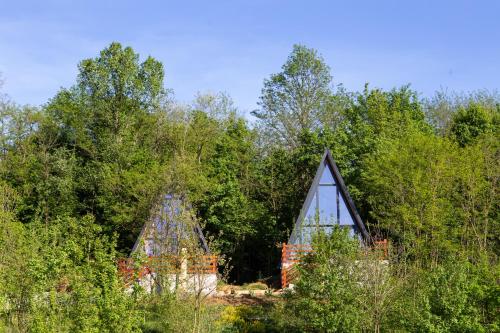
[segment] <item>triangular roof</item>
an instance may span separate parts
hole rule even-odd
[[[304,221],[312,204],[317,206],[319,204],[318,191],[318,187],[325,185],[332,185],[336,190],[336,202],[329,203],[336,209],[336,221],[342,225],[340,218],[340,213],[341,209],[348,212],[357,231],[365,240],[369,240],[369,235],[349,193],[337,166],[328,148],[323,155],[322,159],[319,165],[314,178],[295,224],[294,229],[290,237],[289,243],[293,243],[297,242],[298,233],[302,231]],[[333,177],[331,184],[321,184],[323,178],[328,180],[329,177]],[[322,204],[328,205],[328,202]]]
[[[146,253],[148,255],[153,255],[169,253],[177,253],[179,250],[178,246],[182,241],[191,239],[197,241],[201,249],[206,253],[210,253],[210,251],[200,225],[195,221],[190,213],[190,206],[186,204],[183,198],[169,194],[161,196],[159,204],[152,210],[150,218],[145,222],[141,231],[132,249],[131,254],[140,251],[148,252],[148,248],[152,251],[161,252],[156,254]]]

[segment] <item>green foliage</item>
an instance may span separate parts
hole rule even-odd
[[[257,173],[255,161],[254,133],[249,130],[244,120],[231,115],[226,121],[224,130],[216,140],[209,161],[206,162],[205,181],[206,186],[200,197],[196,202],[199,214],[206,223],[206,230],[216,237],[214,244],[235,263],[235,271],[231,274],[240,280],[242,279],[243,268],[249,264],[248,252],[250,247],[255,245],[255,241],[259,242],[257,233],[261,231],[267,219],[263,204],[255,200],[255,186],[253,182]]]
[[[422,270],[414,267],[406,278],[399,294],[395,301],[395,310],[391,315],[390,325],[395,328],[403,329],[409,331],[438,332],[490,332],[497,331],[499,327],[499,321],[496,312],[498,308],[498,270],[487,272],[483,270],[489,265],[473,265],[464,258],[458,257],[430,269]]]
[[[480,136],[483,134],[496,132],[498,136],[500,121],[500,108],[497,104],[496,108],[486,106],[479,103],[472,102],[466,107],[460,107],[458,111],[453,116],[451,128],[451,134],[460,145],[464,146],[473,142]]]
[[[242,183],[248,181],[249,151],[251,142],[249,139],[250,133],[241,119],[229,124],[223,136],[216,142],[214,152],[208,166],[210,170],[207,175],[212,183],[209,189],[199,204],[200,210],[210,229],[221,233],[219,241],[224,249],[254,232],[252,222],[253,217],[246,215],[251,211],[248,206],[252,204],[244,193],[245,189]]]
[[[299,134],[305,130],[312,130],[318,127],[318,120],[327,106],[331,94],[330,87],[331,77],[329,68],[316,51],[301,45],[294,45],[292,52],[286,62],[282,67],[282,72],[272,75],[269,79],[265,80],[260,103],[262,109],[252,113],[262,122],[263,134],[268,135],[275,140],[290,147],[296,147]]]
[[[242,305],[238,306],[226,306],[222,312],[218,321],[218,328],[221,333],[244,332],[251,333],[278,332],[283,332],[285,328],[282,325],[282,315],[279,311],[277,306],[269,305],[259,305],[249,306]]]
[[[427,121],[431,124],[436,133],[442,136],[450,135],[454,137],[451,130],[452,126],[456,127],[456,118],[463,118],[458,113],[467,113],[467,109],[471,107],[478,107],[483,109],[480,113],[486,110],[486,118],[493,116],[493,122],[498,115],[498,107],[500,99],[500,95],[497,91],[479,90],[466,93],[458,93],[443,91],[436,92],[430,99],[424,99],[422,102],[425,112]],[[498,120],[495,121],[498,125]]]
[[[114,42],[100,53],[99,58],[83,60],[79,65],[78,88],[81,94],[89,96],[92,102],[101,105],[102,101],[110,105],[107,111],[105,106],[101,114],[96,115],[106,122],[95,125],[113,128],[117,131],[120,124],[116,122],[127,113],[139,108],[152,111],[160,105],[165,92],[163,84],[164,71],[162,64],[149,56],[143,63],[139,64],[139,55],[135,53],[131,47],[124,48],[118,43]]]
[[[498,331],[498,258],[500,246],[499,201],[499,96],[484,91],[462,96],[440,93],[432,101],[423,101],[407,86],[387,91],[366,87],[361,93],[347,92],[342,86],[332,87],[330,69],[316,51],[296,44],[281,71],[265,80],[256,122],[245,121],[227,94],[198,95],[190,106],[172,102],[164,85],[164,66],[151,56],[143,61],[132,49],[113,42],[96,57],[80,61],[78,78],[72,87],[62,89],[41,108],[20,107],[0,93],[0,314],[2,329],[12,331],[61,332],[78,331],[99,332],[215,330],[236,331],[387,331],[477,332]],[[373,264],[379,261],[360,254],[359,244],[340,232],[317,238],[316,252],[305,260],[295,292],[289,295],[284,304],[252,308],[227,308],[222,317],[234,318],[216,322],[221,309],[169,294],[151,298],[139,294],[127,295],[116,271],[115,259],[127,253],[161,194],[174,193],[188,198],[214,244],[234,267],[230,278],[243,283],[278,276],[279,243],[286,242],[325,148],[330,149],[364,221],[373,236],[390,238],[394,252],[389,265]]]
[[[496,313],[499,303],[498,268],[483,260],[473,263],[460,254],[427,268],[404,261],[397,262],[393,256],[390,264],[379,261],[377,257],[360,250],[358,242],[348,237],[347,233],[337,230],[331,236],[319,235],[314,242],[314,252],[303,259],[298,269],[300,274],[293,291],[287,294],[283,315],[288,319],[285,325],[287,331],[329,332],[358,331],[479,332],[489,332],[498,330],[499,321]],[[278,305],[273,311],[281,311]]]
[[[20,331],[49,332],[114,332],[118,331],[127,332],[138,331],[138,313],[133,308],[132,300],[126,295],[117,274],[115,262],[115,241],[102,234],[100,226],[96,225],[91,217],[85,217],[80,220],[69,218],[61,219],[48,226],[37,223],[26,226],[10,218],[2,221],[2,234],[0,238],[0,262],[2,285],[0,290],[1,308],[0,316],[9,328]]]
[[[14,115],[15,120],[29,119],[28,123],[22,123],[24,135],[19,137],[17,126],[11,128],[12,135],[20,138],[8,153],[8,157],[3,164],[5,171],[3,177],[20,190],[21,198],[18,215],[22,222],[42,220],[46,223],[59,216],[66,215],[77,217],[91,213],[108,234],[119,231],[119,246],[126,248],[132,243],[160,189],[166,183],[162,169],[169,156],[168,147],[160,136],[163,114],[160,108],[165,101],[165,91],[163,87],[163,65],[150,57],[140,64],[138,55],[129,47],[123,49],[119,43],[113,43],[96,58],[84,60],[80,63],[77,84],[69,89],[62,89],[43,110],[32,116],[29,110]]]
[[[496,143],[485,141],[480,151],[478,146],[466,148],[459,148],[447,139],[413,129],[409,129],[406,134],[399,138],[381,141],[378,149],[365,159],[365,166],[363,172],[363,186],[369,194],[366,198],[371,208],[371,218],[375,227],[381,233],[389,236],[401,249],[402,253],[415,259],[431,262],[455,253],[459,249],[463,247],[472,251],[494,251],[496,243],[496,228],[491,229],[491,225],[498,225],[497,212],[494,202],[498,197],[496,186],[498,179],[498,164],[495,159],[499,149]]]
[[[401,246],[405,254],[422,259],[438,259],[432,256],[441,256],[454,253],[459,243],[456,211],[450,196],[455,186],[456,177],[459,171],[458,152],[456,148],[446,140],[441,138],[424,134],[410,129],[402,138],[394,140],[386,140],[379,145],[380,148],[366,159],[363,177],[366,190],[369,194],[367,200],[372,210],[372,218],[376,221],[381,233],[388,235]]]
[[[217,332],[219,328],[218,320],[222,311],[222,306],[212,305],[205,305],[201,308],[200,315],[199,326],[195,326],[193,318],[195,311],[195,300],[189,297],[185,297],[179,298],[178,296],[166,293],[160,296],[147,297],[141,300],[144,305],[145,320],[141,327],[142,331],[147,333],[166,332]]]
[[[295,324],[303,331],[346,332],[361,330],[362,315],[361,310],[362,304],[359,268],[355,265],[359,249],[359,243],[348,236],[347,230],[335,229],[330,236],[319,234],[313,242],[314,252],[304,258],[298,270],[300,278],[294,288],[293,292],[288,295],[288,309],[296,320]]]

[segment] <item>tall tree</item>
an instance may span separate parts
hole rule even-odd
[[[162,107],[166,94],[163,84],[163,67],[161,63],[150,57],[141,63],[138,55],[129,47],[123,47],[118,43],[112,43],[95,58],[83,60],[79,65],[79,73],[76,85],[68,89],[62,89],[46,106],[35,121],[32,131],[18,140],[6,165],[19,164],[24,168],[10,168],[7,177],[24,191],[20,220],[26,221],[37,219],[48,221],[60,215],[80,216],[88,214],[94,215],[97,223],[102,225],[108,233],[118,232],[120,236],[120,246],[127,249],[149,213],[149,208],[164,184],[164,174],[163,167],[169,158],[169,148],[161,132],[163,113]],[[25,149],[29,150],[27,163],[21,163]]]
[[[262,109],[254,111],[253,115],[258,118],[262,131],[275,141],[290,147],[298,146],[298,137],[303,130],[311,130],[319,126],[320,114],[326,109],[331,93],[330,84],[332,79],[329,68],[317,52],[302,45],[294,45],[293,50],[285,63],[282,67],[282,71],[265,80],[259,105]]]

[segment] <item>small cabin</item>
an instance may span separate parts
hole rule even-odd
[[[365,239],[369,236],[345,185],[342,177],[335,163],[329,150],[326,150],[318,167],[314,178],[293,229],[289,239],[288,244],[310,244],[313,233],[317,232],[321,230],[328,234],[332,231],[334,226],[339,226],[343,228],[348,228],[351,235]]]
[[[291,234],[287,243],[283,244],[281,269],[282,287],[288,286],[293,278],[293,265],[299,261],[302,254],[312,251],[311,244],[313,235],[321,231],[327,234],[331,233],[335,226],[348,229],[351,235],[363,241],[369,241],[369,235],[364,224],[361,219],[353,202],[337,166],[329,150],[326,150],[317,169],[316,173]]]
[[[170,194],[164,194],[152,211],[150,217],[145,223],[133,247],[129,258],[120,262],[120,270],[129,284],[136,282],[149,292],[161,292],[165,287],[173,291],[181,289],[182,291],[209,294],[215,291],[217,282],[217,257],[211,253],[201,228],[193,214],[190,206],[183,197]]]

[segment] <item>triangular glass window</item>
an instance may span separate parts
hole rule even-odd
[[[336,166],[328,151],[324,155],[323,159],[318,169],[301,211],[289,240],[289,244],[307,244],[311,242],[312,235],[320,230],[328,234],[332,231],[335,225],[345,226],[351,229],[349,233],[354,234],[360,231],[366,236],[366,231],[350,199],[345,186]]]
[[[149,256],[156,256],[166,254],[178,254],[182,247],[198,243],[205,252],[209,252],[207,244],[200,227],[196,222],[189,207],[182,198],[168,194],[163,196],[153,212],[149,220],[145,223],[141,232],[132,250],[133,253],[139,251]]]
[[[323,170],[322,175],[320,181],[320,185],[326,184],[331,185],[335,185],[335,181],[332,173],[329,167],[327,166],[325,166]]]

